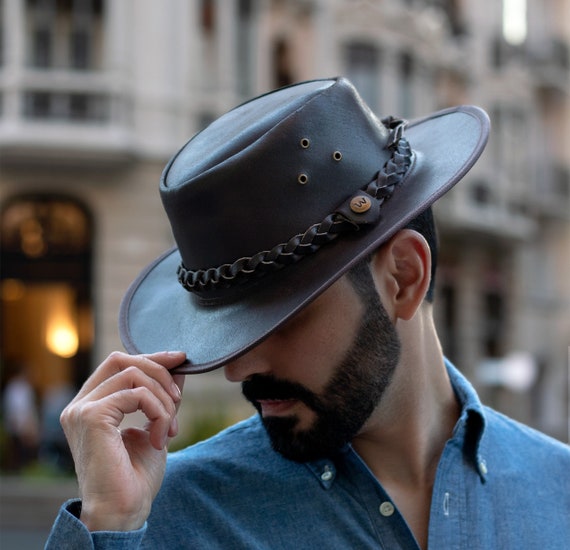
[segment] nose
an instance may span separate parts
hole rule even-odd
[[[241,382],[256,374],[267,373],[271,370],[270,361],[270,355],[268,352],[269,344],[266,340],[245,354],[231,361],[224,366],[224,373],[227,380],[231,382]]]

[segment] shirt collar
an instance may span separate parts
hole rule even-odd
[[[485,417],[483,411],[483,407],[475,390],[471,384],[449,360],[445,359],[445,365],[454,391],[461,407],[461,412],[452,434],[452,439],[457,440],[460,444],[467,462],[471,464],[480,477],[481,481],[484,482],[487,474],[487,468],[485,459],[480,452],[480,444],[485,428]],[[322,459],[306,463],[324,489],[330,489],[335,481],[337,470],[333,459]],[[347,444],[336,458],[352,450],[351,445]]]
[[[445,359],[445,363],[451,384],[461,407],[460,416],[453,431],[453,438],[461,443],[465,458],[472,464],[484,483],[487,473],[486,459],[480,454],[481,442],[486,424],[483,406],[475,390],[471,384],[449,360]]]

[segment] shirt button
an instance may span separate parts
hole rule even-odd
[[[379,510],[382,516],[387,517],[393,515],[395,509],[393,504],[390,501],[386,501],[380,504]]]
[[[334,479],[335,471],[334,473],[334,468],[333,466],[329,464],[325,464],[320,476],[321,481],[326,482],[332,481]]]
[[[333,477],[333,472],[329,470],[325,470],[321,475],[321,480],[324,481],[330,481]]]

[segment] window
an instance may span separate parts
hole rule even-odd
[[[466,30],[463,12],[463,8],[461,0],[443,0],[443,7],[447,16],[451,31],[454,36],[460,36],[465,34]]]
[[[528,179],[528,161],[527,150],[521,144],[520,136],[528,135],[527,117],[523,108],[517,105],[505,104],[494,108],[493,112],[494,118],[493,122],[495,126],[493,147],[495,151],[497,166],[501,166],[509,181],[519,182],[518,189],[520,195],[523,191],[519,183]]]
[[[366,43],[353,42],[346,47],[345,52],[346,75],[352,82],[359,91],[363,98],[373,110],[380,111],[379,106],[379,95],[378,91],[380,55],[378,48],[374,45]]]
[[[49,68],[52,63],[52,35],[48,28],[37,28],[33,33],[31,38],[32,40],[31,60],[34,67],[39,68]]]
[[[91,51],[90,46],[90,38],[87,29],[78,29],[73,31],[71,38],[71,49],[70,53],[71,57],[71,62],[70,64],[73,69],[84,70],[89,68]]]
[[[46,74],[45,85],[36,84],[33,89],[24,90],[22,96],[22,113],[25,118],[46,121],[99,122],[108,120],[110,99],[107,95],[94,92],[86,80],[85,91],[65,92],[57,81],[47,77],[48,71],[97,71],[102,67],[103,47],[103,28],[104,0],[25,0],[26,61],[28,66],[38,70],[37,80],[40,71]]]
[[[4,63],[4,8],[4,4],[3,0],[0,0],[0,67],[2,67]]]
[[[526,0],[503,0],[502,32],[505,42],[512,46],[520,46],[525,42],[527,35],[527,11]]]
[[[273,52],[273,65],[272,65],[274,73],[274,87],[282,87],[293,83],[293,79],[290,65],[289,50],[289,46],[285,39],[278,39],[274,45]]]
[[[254,46],[255,40],[254,17],[254,6],[252,0],[239,0],[237,5],[236,38],[236,46],[235,50],[236,60],[236,67],[237,91],[239,96],[246,98],[252,95],[253,91],[252,87],[254,75]]]
[[[400,55],[399,62],[399,72],[400,86],[398,91],[400,101],[398,115],[405,118],[410,118],[414,114],[413,103],[413,83],[414,63],[411,54],[405,52]]]
[[[48,121],[91,122],[102,122],[109,119],[109,98],[102,94],[88,93],[76,93],[41,91],[29,91],[24,94],[23,114],[27,118]]]
[[[490,204],[494,202],[493,191],[488,182],[481,180],[476,180],[471,183],[469,188],[471,197],[474,203],[481,206],[485,206]]]
[[[209,111],[203,111],[198,114],[197,119],[197,130],[200,131],[204,129],[217,119],[216,113]]]
[[[25,115],[31,118],[48,118],[51,110],[51,95],[47,92],[31,92],[26,94],[24,102],[24,111]]]
[[[484,315],[483,322],[483,347],[487,357],[494,358],[502,356],[504,351],[506,314],[505,309],[505,300],[502,294],[499,290],[489,290],[483,296],[483,311]]]
[[[214,33],[216,22],[216,8],[214,0],[201,0],[201,23],[202,29],[205,34],[210,35]]]
[[[31,67],[43,69],[63,68],[73,70],[95,70],[100,68],[102,53],[103,0],[27,0],[25,13],[28,39],[28,63]]]

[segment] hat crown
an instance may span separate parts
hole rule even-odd
[[[190,269],[207,269],[267,250],[318,223],[344,200],[371,180],[391,155],[386,148],[389,132],[364,103],[348,80],[340,79],[313,81],[280,89],[237,107],[200,132],[182,148],[165,169],[161,182],[161,195],[184,265]]]

